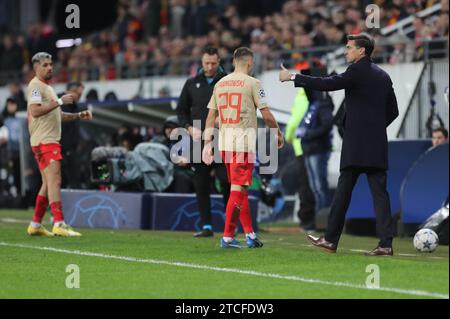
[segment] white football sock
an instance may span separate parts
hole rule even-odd
[[[42,225],[39,223],[38,223],[32,221],[30,224],[33,228],[38,228]]]
[[[257,238],[256,234],[253,232],[251,233],[246,234],[246,236],[247,236],[253,240]]]
[[[234,239],[231,237],[223,237],[224,241],[228,243],[232,241]]]

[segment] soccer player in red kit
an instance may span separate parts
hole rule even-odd
[[[60,191],[61,183],[61,167],[60,162],[62,158],[60,141],[61,137],[61,121],[92,120],[92,115],[90,111],[85,111],[77,113],[65,113],[61,111],[60,105],[73,103],[73,97],[70,93],[58,98],[54,90],[48,83],[52,77],[53,67],[51,55],[45,52],[40,52],[33,55],[32,62],[35,76],[30,82],[27,89],[28,103],[27,111],[28,115],[28,125],[30,136],[30,143],[42,177],[42,185],[36,200],[35,212],[27,231],[30,236],[52,236],[56,235],[65,237],[82,236],[79,232],[75,231],[64,222]],[[54,218],[54,225],[51,233],[40,224],[49,204]]]
[[[257,122],[257,109],[259,109],[266,124],[270,128],[276,130],[278,149],[284,145],[284,139],[276,121],[268,107],[260,81],[250,76],[253,65],[253,52],[248,48],[242,47],[235,50],[233,57],[234,72],[224,77],[215,85],[213,94],[208,105],[209,110],[205,130],[205,145],[202,156],[204,163],[211,164],[213,155],[212,138],[212,130],[218,116],[219,118],[219,137],[218,146],[227,169],[228,178],[231,184],[231,190],[226,209],[226,221],[224,235],[221,241],[221,248],[242,248],[241,244],[234,237],[233,239],[239,218],[246,236],[247,247],[252,248],[262,247],[262,243],[256,236],[253,230],[248,198],[248,188],[251,184],[256,150]]]

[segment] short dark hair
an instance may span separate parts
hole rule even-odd
[[[6,101],[5,105],[10,104],[8,103],[18,104],[15,98],[11,97],[8,97]]]
[[[252,50],[250,48],[246,47],[240,47],[236,49],[233,54],[233,59],[235,60],[239,60],[245,57],[249,57],[253,58],[254,55]]]
[[[432,133],[439,132],[441,132],[447,140],[448,138],[448,133],[447,129],[446,129],[443,127],[438,127],[440,128],[436,128],[432,130]]]
[[[357,48],[365,48],[365,55],[369,57],[370,57],[374,49],[375,43],[373,37],[368,34],[363,32],[364,33],[356,34],[352,34],[347,36],[347,40],[354,40]]]
[[[208,47],[203,48],[203,52],[201,53],[211,55],[215,55],[219,56],[218,49],[213,47],[208,46]]]
[[[67,92],[68,91],[82,87],[84,87],[82,83],[79,81],[72,81],[74,82],[69,82],[66,87]]]

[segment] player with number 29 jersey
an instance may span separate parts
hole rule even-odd
[[[262,109],[268,107],[265,97],[265,93],[259,80],[252,77],[244,73],[238,73],[234,72],[222,78],[215,86],[214,91],[208,106],[209,109],[217,110],[219,114],[219,150],[227,152],[239,152],[256,153],[257,109]]]

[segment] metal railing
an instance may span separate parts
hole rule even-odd
[[[397,137],[404,139],[430,138],[429,128],[427,128],[427,123],[430,119],[433,109],[435,114],[439,115],[445,127],[449,128],[449,108],[448,104],[445,100],[444,93],[445,89],[449,84],[449,63],[448,59],[428,61],[425,65],[417,85],[412,96],[402,123]]]
[[[81,65],[69,69],[61,66],[56,62],[54,72],[57,76],[62,73],[68,74],[68,80],[97,81],[95,80],[110,79],[108,71],[113,70],[113,79],[123,79],[140,78],[158,75],[189,75],[193,67],[200,67],[200,60],[189,57],[182,57],[169,59],[163,63],[152,60],[142,63],[128,63],[102,65],[94,64]],[[258,75],[265,71],[278,69],[281,63],[290,68],[294,68],[297,62],[308,60],[318,60],[330,70],[345,64],[344,52],[345,48],[341,46],[328,46],[302,49],[297,51],[291,50],[282,50],[270,52],[266,54],[255,53],[254,74]],[[447,37],[437,39],[425,40],[421,48],[422,52],[421,56],[417,55],[418,50],[411,41],[394,42],[384,41],[378,43],[372,59],[377,63],[389,63],[393,52],[394,45],[405,45],[404,50],[400,54],[403,62],[416,61],[428,61],[438,58],[448,58],[449,54],[448,41]],[[12,81],[23,81],[30,76],[19,72],[0,72],[0,85],[4,85]],[[232,55],[222,57],[222,64],[226,70],[232,70]]]

